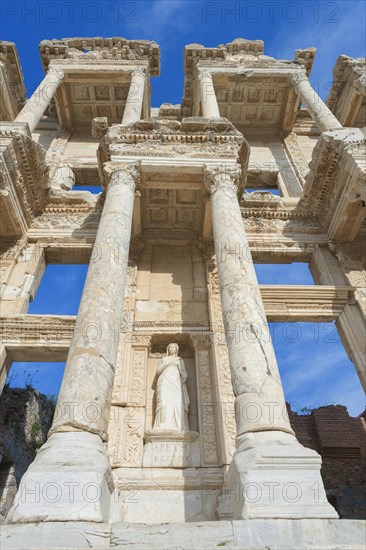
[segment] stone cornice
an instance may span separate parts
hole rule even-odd
[[[333,73],[334,81],[326,102],[329,107],[335,115],[339,117],[341,114],[339,109],[343,93],[347,87],[353,84],[353,82],[364,75],[366,71],[366,62],[365,58],[352,58],[346,55],[342,55],[338,57]]]
[[[364,130],[345,128],[334,132],[324,132],[320,137],[314,150],[309,172],[306,177],[306,181],[303,198],[300,204],[311,211],[315,216],[319,217],[324,229],[328,232],[330,238],[349,241],[354,239],[364,219],[366,197],[365,178],[366,174],[364,160],[366,152],[366,138]]]
[[[5,41],[0,41],[0,61],[4,62],[7,78],[7,83],[11,92],[15,97],[18,113],[26,102],[26,91],[23,76],[16,46],[13,42]]]
[[[77,61],[77,63],[110,62],[124,62],[130,65],[140,64],[140,62],[148,63],[150,76],[158,76],[160,73],[160,50],[158,45],[154,41],[144,40],[128,40],[122,37],[104,38],[95,37],[97,38],[71,38],[47,40],[42,41],[39,46],[40,53],[45,71],[47,71],[49,63],[53,60],[71,62]]]
[[[215,162],[238,162],[245,173],[249,154],[249,146],[240,132],[225,117],[215,120],[191,117],[182,121],[150,120],[143,120],[128,128],[118,125],[112,126],[102,139],[99,151],[99,160],[101,165],[111,160],[115,162],[123,161],[124,157],[134,157],[138,158],[153,157],[183,159],[190,159],[196,163]]]
[[[0,126],[1,199],[2,216],[8,216],[7,228],[3,228],[5,234],[17,234],[24,233],[37,215],[41,212],[43,208],[47,174],[47,167],[45,161],[45,149],[32,140],[22,125],[2,122]],[[13,229],[11,224],[16,224],[18,229]]]

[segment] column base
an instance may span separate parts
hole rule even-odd
[[[22,523],[52,521],[76,521],[107,522],[109,518],[109,512],[111,501],[111,496],[114,489],[109,459],[104,445],[99,436],[86,432],[67,432],[53,434],[39,451],[34,461],[23,476],[13,505],[7,517],[7,523]]]
[[[218,510],[218,516],[223,519],[285,518],[289,519],[312,518],[338,518],[337,512],[327,501],[323,483],[320,473],[321,457],[313,450],[303,447],[293,435],[278,431],[269,431],[246,434],[238,439],[238,446],[227,474],[225,492],[220,498]]]

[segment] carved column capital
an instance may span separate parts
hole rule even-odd
[[[212,345],[212,334],[210,333],[202,333],[198,334],[191,334],[190,336],[193,346],[195,350],[204,349],[210,349]]]
[[[148,76],[148,72],[147,67],[141,66],[139,66],[132,69],[131,74],[132,77],[142,77],[146,78]]]
[[[138,191],[141,183],[140,162],[132,163],[107,162],[103,168],[107,189],[115,185],[125,185],[133,191]]]
[[[290,80],[292,84],[296,87],[299,84],[304,81],[308,81],[308,78],[304,69],[303,69],[295,72],[295,71],[290,73]]]
[[[65,73],[61,68],[54,66],[50,66],[48,69],[47,74],[54,75],[56,76],[59,82],[61,82],[65,77]]]
[[[137,333],[132,333],[131,336],[131,342],[132,346],[137,347],[145,347],[150,349],[152,335],[141,334]]]
[[[199,70],[196,75],[197,80],[200,81],[201,81],[205,78],[212,80],[213,78],[212,72],[206,69],[202,70]]]
[[[218,164],[209,164],[203,166],[204,176],[203,180],[204,182],[204,186],[212,196],[219,188],[224,188],[233,190],[237,192],[240,182],[241,170],[238,165],[230,165],[222,163],[222,164],[216,163]]]

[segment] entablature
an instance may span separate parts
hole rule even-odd
[[[76,321],[76,316],[38,315],[25,315],[4,316],[0,318],[1,330],[0,334],[2,343],[7,349],[8,358],[13,361],[26,360],[40,361],[49,359],[62,361],[66,359]],[[350,287],[316,286],[260,285],[260,289],[268,322],[297,322],[301,321],[328,322],[336,320],[348,303],[353,303],[354,288]],[[206,325],[193,319],[185,326],[174,321],[159,322],[159,326],[161,330],[184,332],[193,331],[206,337],[215,337],[221,327]],[[120,330],[126,334],[122,337],[128,341],[136,333],[141,334],[151,332],[156,322],[135,322],[126,327],[122,322]]]
[[[334,81],[327,100],[328,106],[339,120],[344,126],[361,128],[366,126],[366,58],[352,58],[342,54],[337,60],[336,64],[333,71]]]
[[[0,41],[0,120],[5,121],[13,121],[26,101],[26,91],[21,67],[16,46],[13,42],[4,41]]]
[[[148,40],[130,40],[120,37],[107,38],[97,37],[87,37],[83,38],[68,38],[48,40],[44,40],[40,43],[39,48],[43,66],[46,72],[49,65],[52,60],[73,60],[81,66],[85,62],[96,61],[102,63],[114,61],[121,62],[147,62],[151,76],[158,76],[160,73],[160,50],[156,42]]]
[[[301,204],[310,209],[313,214],[318,217],[331,240],[353,241],[357,235],[365,218],[366,210],[366,188],[365,184],[366,168],[366,130],[345,128],[337,131],[324,132],[320,137],[315,148],[304,188],[304,194]]]
[[[68,38],[60,40],[46,40],[41,42],[39,47],[43,65],[46,73],[53,70],[61,72],[63,77],[55,93],[55,102],[60,124],[67,129],[78,128],[89,128],[93,117],[107,117],[111,123],[120,123],[123,117],[134,74],[139,71],[146,83],[142,92],[143,97],[142,108],[145,117],[150,116],[150,77],[159,75],[160,69],[160,53],[159,46],[154,42],[146,40],[128,40],[123,38],[116,37],[112,38]]]
[[[216,93],[220,116],[225,116],[235,124],[243,127],[255,124],[265,128],[275,128],[279,130],[291,131],[296,119],[300,103],[291,79],[299,74],[310,75],[316,49],[296,50],[294,61],[278,60],[264,54],[264,43],[257,40],[252,41],[239,38],[231,43],[214,48],[205,48],[201,45],[193,44],[185,47],[185,79],[183,105],[183,116],[190,116],[199,114],[203,99],[199,83],[206,75],[210,75],[213,89],[207,89],[206,93],[210,95]]]
[[[45,161],[45,152],[42,146],[32,140],[26,124],[13,122],[0,122],[0,210],[1,208],[0,228],[2,236],[21,236],[25,234],[36,217],[42,211],[45,200],[45,193],[47,177],[47,169]]]

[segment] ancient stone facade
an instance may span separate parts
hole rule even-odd
[[[54,402],[30,387],[26,389],[5,387],[0,399],[0,524],[4,521],[14,500],[21,478],[34,459],[38,450],[47,440],[47,433],[51,425],[54,411]]]
[[[310,414],[300,415],[289,410],[290,422],[300,443],[317,451],[322,456],[322,477],[326,491],[327,497],[338,512],[341,518],[353,518],[364,519],[366,512],[366,431],[365,413],[356,418],[350,417],[345,406],[331,405],[312,410]]]
[[[312,88],[308,80],[316,50],[297,50],[291,62],[265,56],[263,42],[240,39],[213,49],[194,44],[186,46],[184,95],[182,105],[163,104],[158,110],[150,107],[150,78],[159,75],[160,53],[157,43],[113,37],[46,40],[39,45],[46,76],[27,102],[15,44],[2,41],[0,49],[4,103],[0,128],[2,177],[1,182],[1,380],[3,385],[12,360],[68,360],[49,437],[23,477],[15,502],[7,517],[6,544],[23,545],[29,524],[68,522],[68,532],[87,521],[88,543],[98,533],[116,547],[126,541],[122,524],[178,522],[193,544],[200,546],[193,523],[216,526],[215,547],[225,538],[232,541],[231,521],[254,541],[265,521],[281,545],[294,520],[299,520],[298,540],[303,544],[310,528],[314,548],[325,540],[359,546],[360,527],[354,527],[351,540],[339,526],[338,514],[325,497],[320,454],[297,440],[290,424],[276,359],[268,331],[268,321],[334,321],[363,386],[366,382],[364,338],[365,330],[365,192],[364,67],[360,60],[341,59],[327,106]],[[48,262],[71,262],[90,264],[77,317],[26,314]],[[259,286],[252,263],[307,261],[315,279],[315,287]],[[100,195],[73,189],[75,185],[93,185],[102,184]],[[47,525],[37,538],[52,548]],[[168,358],[171,343],[179,345],[179,358]],[[169,546],[169,528],[156,545]],[[259,412],[253,421],[253,406]]]

